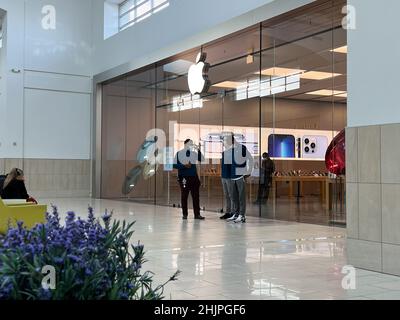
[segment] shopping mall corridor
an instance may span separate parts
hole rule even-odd
[[[341,272],[346,263],[346,230],[342,228],[271,220],[249,217],[246,224],[230,224],[218,219],[218,213],[205,212],[206,221],[195,221],[190,215],[187,221],[182,221],[179,209],[127,202],[107,200],[79,199],[41,199],[41,203],[56,204],[61,213],[73,210],[80,216],[86,215],[88,205],[93,206],[98,217],[106,210],[114,210],[114,219],[124,219],[128,221],[136,221],[133,239],[145,245],[147,263],[143,267],[144,271],[150,270],[155,273],[155,284],[162,284],[177,270],[182,271],[178,281],[168,284],[165,293],[165,299],[199,299],[203,300],[262,299],[400,299],[400,277],[356,269],[356,290],[344,290],[341,285],[344,276]]]

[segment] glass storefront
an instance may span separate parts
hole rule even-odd
[[[347,46],[346,31],[342,27],[342,8],[346,0],[321,1],[197,48],[125,76],[103,84],[102,121],[102,161],[101,196],[105,198],[133,200],[168,206],[180,206],[180,192],[176,173],[168,164],[145,169],[138,154],[149,130],[154,128],[165,133],[166,145],[156,156],[163,158],[176,153],[190,137],[201,149],[207,161],[197,169],[201,180],[201,209],[220,213],[223,208],[223,194],[221,182],[221,154],[223,150],[221,136],[226,132],[233,132],[237,140],[246,145],[255,160],[253,175],[247,179],[247,214],[252,216],[320,224],[345,224],[345,177],[329,175],[325,165],[325,153],[332,140],[346,125],[346,105],[347,101],[346,70]],[[208,74],[211,85],[207,93],[199,97],[190,95],[187,72],[201,51],[207,54],[207,62],[211,65]],[[262,176],[262,153],[268,153],[274,164],[275,170],[267,184]],[[263,199],[256,199],[262,190]]]

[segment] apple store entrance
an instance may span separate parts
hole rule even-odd
[[[207,160],[197,167],[201,182],[200,193],[201,209],[218,214],[225,207],[221,179],[222,136],[227,132],[233,132],[238,141],[246,146],[254,160],[254,168],[251,176],[247,178],[247,214],[251,216],[319,224],[346,225],[345,202],[346,182],[343,169],[335,174],[328,171],[325,159],[333,140],[340,139],[346,124],[347,95],[346,72],[347,39],[342,24],[342,7],[347,3],[342,0],[324,0],[307,6],[173,57],[103,84],[102,91],[102,144],[101,197],[137,201],[166,206],[180,206],[180,191],[176,171],[170,166],[175,153],[182,148],[185,140],[190,137],[198,146]],[[150,163],[145,152],[156,145],[163,145],[154,155],[160,162]],[[275,168],[266,179],[264,153],[268,153]],[[209,68],[204,67],[201,60],[196,67],[196,60],[204,59]],[[209,85],[207,92],[193,95]],[[208,77],[209,84],[202,81]]]

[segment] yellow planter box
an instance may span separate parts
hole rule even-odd
[[[25,227],[29,229],[40,223],[44,223],[46,219],[47,205],[39,205],[26,203],[24,204],[19,203],[15,204],[6,205],[0,197],[0,234],[5,234],[10,226],[15,227],[18,221],[22,221]]]

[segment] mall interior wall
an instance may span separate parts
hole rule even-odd
[[[6,39],[2,39],[1,43],[0,52],[0,119],[1,123],[0,128],[0,137],[4,137],[6,132],[4,125],[3,125],[5,117],[6,95],[6,78],[5,74],[6,70],[5,65],[6,67],[7,59],[5,45]],[[6,33],[7,21],[6,11],[0,9],[1,28],[3,35]],[[2,146],[4,142],[4,139],[0,139],[0,159],[4,158],[3,157],[4,152]]]
[[[348,253],[349,263],[362,268],[391,274],[400,275],[400,150],[399,146],[400,126],[400,112],[398,94],[398,78],[400,47],[397,24],[400,2],[396,0],[379,1],[367,0],[349,0],[349,4],[355,7],[356,25],[354,30],[348,30],[348,43],[349,47],[348,62],[348,126],[346,135],[347,153],[347,210],[348,232]]]
[[[89,196],[90,192],[91,96],[92,63],[92,1],[67,0],[32,1],[22,0],[0,0],[0,6],[6,13],[5,25],[6,29],[4,42],[2,50],[5,56],[1,69],[4,86],[1,103],[0,172],[5,173],[15,166],[22,167],[26,171],[28,189],[34,196]],[[50,5],[55,8],[55,29],[49,28],[42,21],[49,12],[45,8]]]

